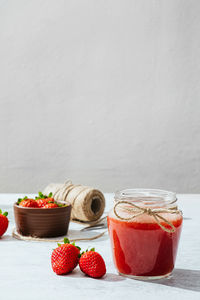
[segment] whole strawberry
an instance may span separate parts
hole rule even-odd
[[[41,208],[53,208],[60,207],[55,203],[48,203]]]
[[[26,207],[34,207],[34,208],[38,207],[38,206],[37,202],[33,199],[24,199],[26,200],[22,200],[19,204],[19,206]]]
[[[106,268],[105,263],[102,257],[99,253],[95,252],[95,249],[93,248],[89,251],[87,251],[81,255],[79,262],[79,266],[82,272],[86,274],[91,277],[95,278],[99,278],[105,275],[106,272]]]
[[[8,224],[9,222],[7,217],[8,213],[6,212],[5,211],[2,215],[2,211],[0,209],[0,237],[5,233],[8,227]]]
[[[64,239],[64,244],[58,244],[57,248],[53,250],[51,257],[51,263],[53,271],[58,275],[61,275],[66,274],[72,271],[78,264],[79,257],[80,253],[80,248],[73,243],[71,245],[67,238]]]
[[[46,199],[39,199],[37,200],[36,200],[38,208],[41,208],[45,206],[48,202]]]

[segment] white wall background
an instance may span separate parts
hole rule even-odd
[[[179,192],[200,192],[200,44],[200,0],[184,0],[53,0],[0,0],[0,188],[0,192],[35,192],[50,182],[61,182],[70,177],[74,182],[95,186],[106,192],[128,187],[150,187],[167,189]]]

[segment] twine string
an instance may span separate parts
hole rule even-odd
[[[75,220],[81,222],[79,223],[85,222],[89,223],[98,220],[102,216],[105,206],[105,199],[103,194],[98,190],[91,187],[85,186],[78,184],[74,185],[71,181],[66,181],[62,184],[56,183],[49,184],[44,190],[43,193],[48,195],[51,191],[56,201],[69,202],[72,207],[71,216],[71,220]],[[97,206],[93,200],[93,199],[97,199]],[[92,204],[96,205],[94,210]]]
[[[147,208],[141,207],[133,203],[123,200],[124,201],[119,201],[115,204],[114,208],[114,212],[117,217],[122,220],[128,221],[133,219],[144,214],[146,214],[153,217],[158,225],[165,231],[169,233],[172,233],[176,231],[176,229],[172,222],[168,221],[167,219],[160,215],[161,213],[180,214],[181,212],[176,205],[168,208]],[[127,212],[131,214],[130,217],[122,217],[117,211],[117,207],[122,204],[126,204],[129,206],[128,207],[123,206],[122,209]],[[168,228],[161,223],[163,221],[171,228]],[[169,204],[174,204],[177,200],[176,198],[174,201]]]
[[[15,227],[12,232],[12,236],[17,239],[26,241],[30,241],[47,242],[58,242],[62,243],[63,241],[63,237],[62,239],[56,238],[40,238],[32,236],[24,236],[17,231]],[[103,236],[107,231],[107,230],[90,237],[85,237],[75,238],[71,238],[69,235],[69,240],[70,242],[83,241],[89,241],[97,239]]]

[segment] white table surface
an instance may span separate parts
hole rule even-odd
[[[51,268],[50,260],[52,249],[56,247],[56,242],[27,242],[14,239],[11,234],[14,224],[12,205],[21,194],[0,194],[0,209],[9,211],[9,217],[10,221],[9,228],[5,235],[0,240],[0,299],[5,300],[29,300],[46,299],[50,300],[61,299],[125,299],[127,298],[137,300],[146,299],[182,299],[200,299],[200,195],[178,195],[179,202],[179,206],[183,211],[185,217],[184,222],[175,269],[171,278],[152,282],[139,281],[125,278],[118,275],[113,264],[109,239],[108,234],[97,240],[80,242],[78,244],[83,248],[94,246],[99,253],[101,253],[105,260],[107,268],[107,275],[101,279],[92,279],[82,274],[78,267],[70,275],[59,276],[54,273]],[[106,200],[106,212],[112,205],[113,194],[105,194]],[[73,230],[73,223],[69,226]]]

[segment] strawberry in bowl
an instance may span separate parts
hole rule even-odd
[[[14,211],[16,226],[17,231],[21,234],[25,236],[44,237],[54,237],[61,236],[67,234],[70,219],[71,209],[71,205],[68,203],[64,203],[56,202],[52,197],[52,192],[48,195],[43,195],[40,191],[34,199],[28,198],[27,196],[21,199],[21,197],[14,205]]]
[[[37,202],[33,199],[29,199],[27,196],[22,199],[19,199],[18,201],[18,205],[24,207],[38,207],[38,206]]]
[[[49,203],[54,203],[55,201],[53,197],[52,199],[52,193],[51,193],[47,196],[42,194],[42,192],[40,192],[39,191],[38,196],[35,197],[35,199],[38,205],[38,207],[44,207]],[[56,207],[58,206],[53,206]]]

